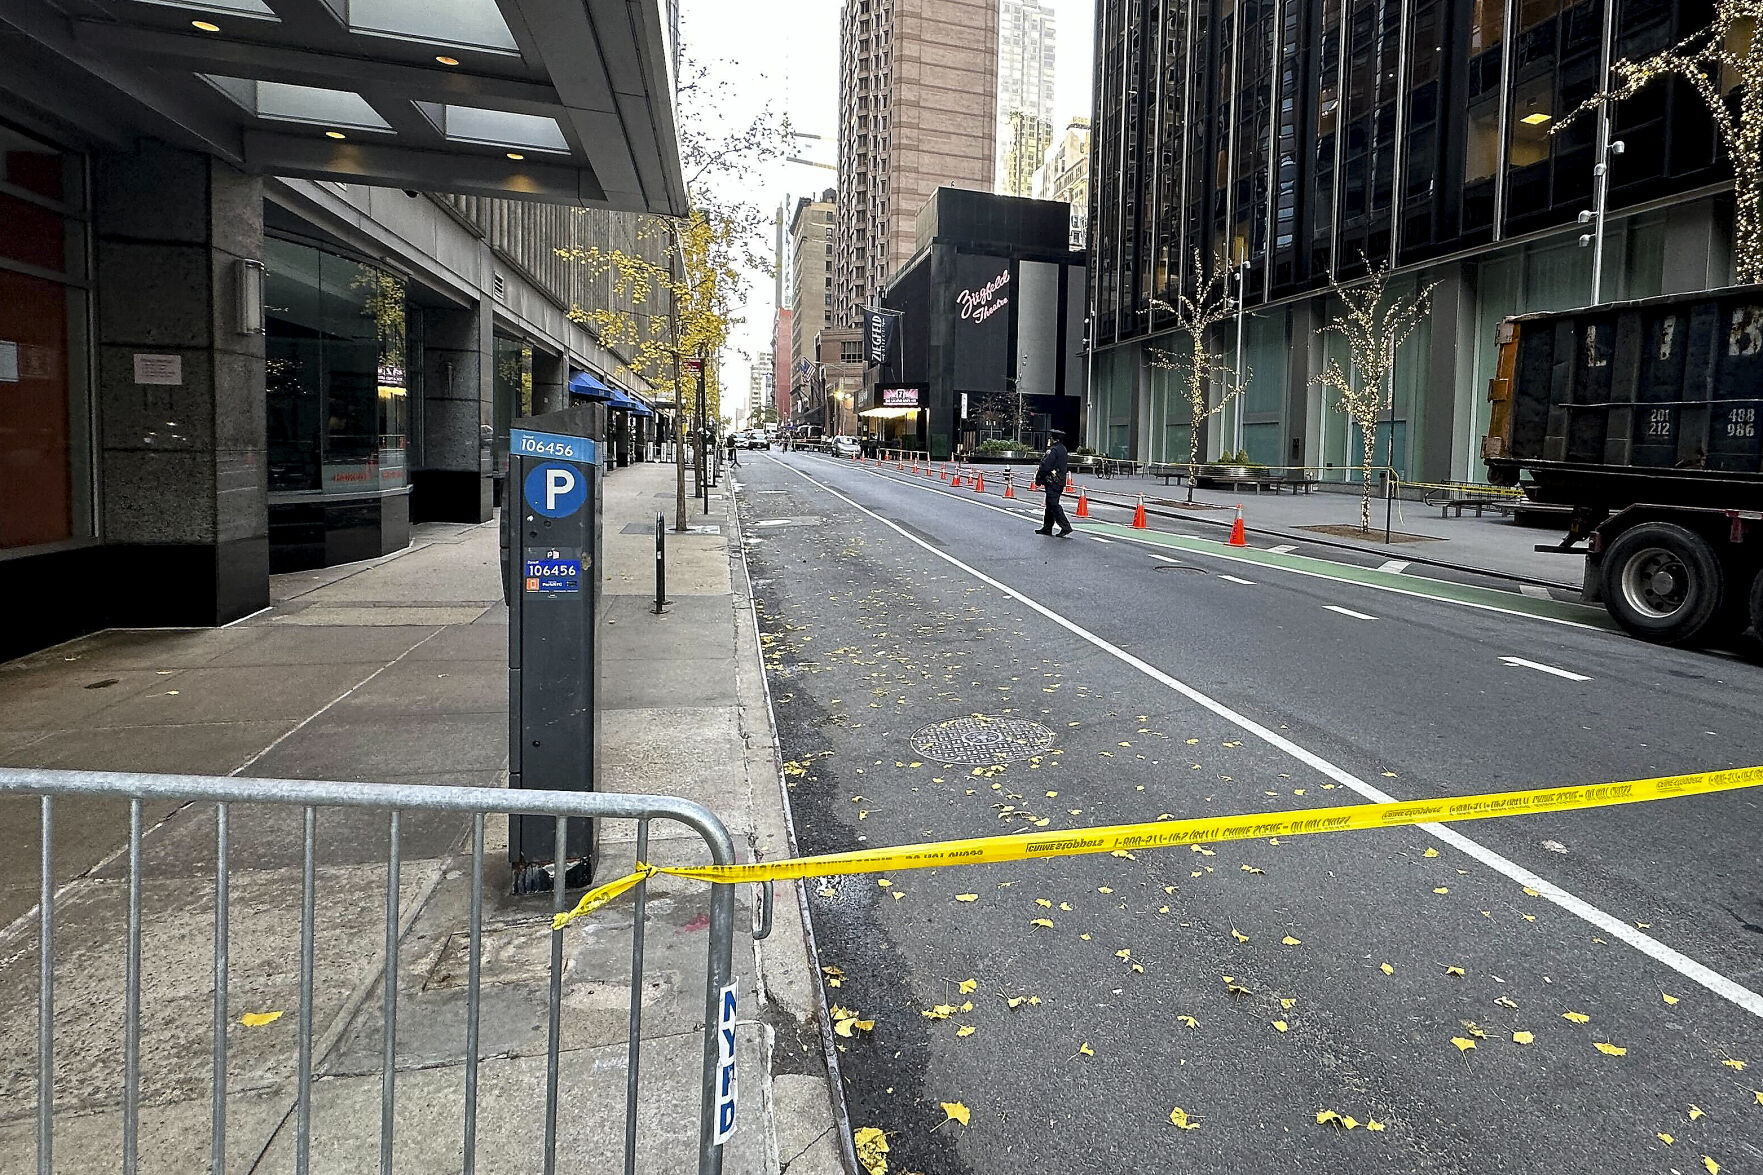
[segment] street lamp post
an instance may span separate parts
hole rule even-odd
[[[1246,280],[1249,262],[1246,255],[1240,260],[1236,275],[1237,292],[1234,387],[1240,389],[1243,383],[1243,344],[1246,298]],[[1243,436],[1243,425],[1244,405],[1240,392],[1233,410],[1233,454],[1244,451]]]
[[[1625,145],[1621,140],[1611,141],[1611,119],[1610,102],[1600,102],[1597,110],[1596,157],[1594,168],[1594,208],[1580,212],[1577,219],[1580,225],[1592,224],[1592,232],[1579,237],[1579,246],[1593,249],[1590,297],[1591,306],[1601,302],[1601,281],[1609,179],[1610,159],[1624,153]],[[1613,22],[1607,6],[1601,42],[1600,74],[1604,88],[1608,92],[1612,52]]]

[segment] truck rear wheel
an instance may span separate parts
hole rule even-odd
[[[1612,542],[1603,560],[1603,588],[1605,605],[1619,625],[1631,635],[1660,644],[1688,644],[1700,637],[1719,613],[1723,595],[1722,569],[1709,544],[1694,532],[1670,523],[1646,522],[1625,531]]]
[[[1754,579],[1749,596],[1749,616],[1754,635],[1759,641],[1763,641],[1763,570],[1760,570]]]

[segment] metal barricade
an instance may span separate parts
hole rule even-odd
[[[38,938],[36,1169],[40,1175],[53,1172],[55,1040],[55,802],[62,797],[126,801],[129,805],[122,1120],[123,1175],[136,1171],[140,1105],[142,806],[145,801],[214,806],[213,1016],[210,1170],[226,1172],[229,940],[229,804],[280,805],[303,809],[295,1161],[297,1175],[307,1175],[311,1160],[317,831],[322,807],[385,811],[389,835],[385,911],[379,1171],[391,1173],[395,1127],[400,899],[400,816],[406,812],[453,813],[471,817],[471,890],[464,1060],[463,1173],[473,1175],[476,1163],[485,825],[490,814],[550,816],[556,820],[555,844],[566,844],[566,822],[574,817],[636,821],[635,859],[646,859],[651,821],[672,819],[699,834],[717,865],[735,862],[734,846],[725,827],[712,811],[689,800],[645,795],[171,775],[0,768],[0,795],[40,796],[41,845]],[[719,1004],[730,979],[735,905],[733,886],[711,886],[698,1167],[699,1175],[720,1175],[723,1149],[718,1134]],[[626,1082],[624,1172],[634,1172],[644,959],[645,883],[635,886]],[[551,929],[543,1172],[555,1175],[557,1155],[564,951],[562,930]],[[565,888],[553,888],[552,914],[566,911]],[[770,929],[770,894],[765,894],[760,938]]]

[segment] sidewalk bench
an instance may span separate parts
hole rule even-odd
[[[1165,487],[1169,486],[1173,482],[1177,485],[1181,485],[1188,474],[1190,467],[1184,463],[1179,465],[1163,462],[1149,464],[1146,468],[1146,472],[1149,476],[1161,478]]]
[[[1477,518],[1482,517],[1484,509],[1493,509],[1503,514],[1509,515],[1516,504],[1509,500],[1485,497],[1457,497],[1443,500],[1439,503],[1441,510],[1441,517],[1449,517],[1453,511],[1460,519],[1465,508],[1473,509]]]

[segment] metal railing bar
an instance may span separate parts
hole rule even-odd
[[[228,1051],[229,905],[229,808],[224,802],[215,805],[216,841],[215,913],[213,958],[214,989],[213,1014],[211,1138],[211,1173],[221,1175],[226,1171],[226,1107]]]
[[[557,1116],[560,1069],[560,1043],[563,949],[562,929],[553,928],[551,935],[551,949],[549,981],[547,1062],[543,1168],[545,1175],[555,1175]],[[568,865],[567,818],[558,815],[554,823],[552,879],[553,885],[553,914],[558,915],[565,911],[565,879]]]
[[[466,1044],[464,1131],[462,1175],[475,1175],[475,1143],[476,1139],[480,998],[480,960],[482,936],[483,880],[485,817],[483,813],[476,813],[473,821],[472,876],[470,903]]]
[[[315,871],[316,807],[309,804],[304,808],[304,845],[302,871],[302,913],[300,954],[296,1148],[296,1175],[307,1175],[310,1161],[312,1042],[313,1024],[313,977],[315,946],[316,875]]]
[[[40,818],[41,843],[40,847],[38,1049],[37,1168],[40,1175],[53,1175],[53,1063],[54,1059],[53,946],[53,872],[54,796],[45,795],[41,797]]]
[[[705,1000],[704,1057],[702,1073],[699,1175],[720,1175],[722,1168],[722,1146],[715,1142],[717,1101],[716,1072],[719,1058],[717,1032],[721,989],[729,983],[732,969],[732,942],[735,911],[735,887],[731,885],[712,886]],[[705,838],[717,863],[734,860],[733,846],[725,831],[720,842]]]
[[[385,940],[386,961],[382,977],[383,1009],[382,1027],[383,1047],[380,1137],[380,1175],[392,1175],[394,1132],[396,1051],[396,1014],[397,1010],[400,884],[400,811],[394,807],[389,814],[389,840],[385,903],[386,913]]]
[[[644,969],[646,907],[646,879],[637,883],[634,892],[632,947],[632,963],[627,1050],[627,1075],[624,1164],[625,1175],[635,1175],[637,1116],[641,1039],[642,990]],[[640,867],[648,857],[649,821],[638,821],[634,857],[636,865]]]
[[[39,795],[48,787],[54,794],[114,798],[171,799],[190,802],[266,803],[295,806],[417,810],[469,814],[483,812],[547,816],[592,817],[629,820],[670,819],[687,825],[713,847],[732,844],[715,813],[697,802],[678,798],[606,792],[575,792],[394,784],[370,784],[278,779],[242,779],[184,775],[0,768],[0,795]]]
[[[123,1175],[134,1175],[138,1164],[138,1131],[141,961],[141,836],[142,814],[141,801],[137,798],[130,801],[129,817],[127,916],[127,956],[125,964],[125,1007],[122,1165]]]

